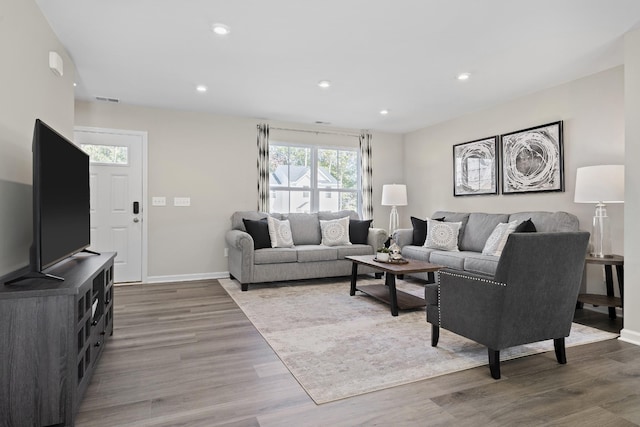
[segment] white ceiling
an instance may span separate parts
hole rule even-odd
[[[640,23],[640,1],[634,0],[165,0],[35,0],[77,66],[76,98],[92,100],[97,96],[115,98],[124,103],[300,123],[329,122],[332,126],[393,132],[407,132],[617,66],[623,62],[623,34]],[[229,25],[232,33],[225,38],[215,35],[210,28],[215,21]],[[333,86],[326,91],[317,87],[318,80],[332,80]],[[457,73],[471,72],[471,80],[458,82]],[[198,93],[194,88],[200,83],[209,87],[207,93]],[[381,108],[391,111],[386,117],[379,114]]]

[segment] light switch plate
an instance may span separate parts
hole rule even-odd
[[[159,197],[155,196],[157,197],[152,197],[152,206],[166,206],[166,197]]]
[[[174,197],[174,206],[184,207],[189,206],[191,206],[191,202],[190,197]]]

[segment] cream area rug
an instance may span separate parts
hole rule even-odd
[[[441,328],[438,347],[430,346],[431,325],[426,322],[424,310],[403,311],[396,317],[391,316],[389,306],[359,292],[353,298],[349,294],[350,281],[341,277],[335,280],[287,282],[276,284],[249,286],[249,291],[242,293],[239,282],[228,279],[218,280],[251,321],[313,400],[319,404],[488,364],[487,348]],[[618,335],[574,323],[565,345],[574,346],[614,338]],[[553,350],[553,340],[521,346],[501,351],[501,361]],[[423,286],[398,280],[397,288],[424,297]],[[359,278],[358,284],[381,283],[381,280]]]

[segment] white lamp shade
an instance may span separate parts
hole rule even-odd
[[[624,203],[624,165],[598,165],[578,168],[576,175],[576,185],[574,197],[574,202],[579,203]]]
[[[407,196],[406,185],[402,184],[388,184],[383,186],[382,195],[382,200],[381,205],[386,206],[407,206]]]

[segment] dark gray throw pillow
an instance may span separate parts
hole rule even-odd
[[[426,240],[427,234],[427,221],[411,216],[411,220],[413,229],[413,234],[412,245],[417,246],[423,246]],[[432,220],[441,221],[445,221],[445,216],[440,218],[435,218]]]
[[[349,224],[349,241],[353,244],[367,244],[369,230],[372,220],[358,220],[350,219]]]
[[[271,243],[268,226],[267,217],[259,220],[251,220],[243,218],[243,222],[248,234],[250,234],[253,239],[254,243],[254,249],[271,248]]]
[[[514,232],[537,232],[537,230],[534,224],[531,219],[530,217],[528,220],[524,221],[517,226]]]

